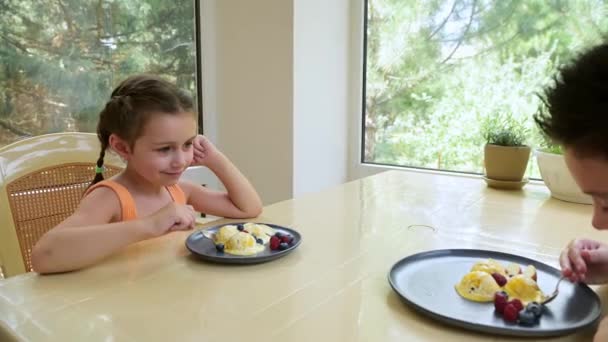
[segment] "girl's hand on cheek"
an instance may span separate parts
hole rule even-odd
[[[193,142],[193,151],[194,149],[193,157],[192,166],[196,166],[198,165],[203,166],[207,166],[209,162],[213,160],[219,153],[217,149],[206,137],[202,135],[198,135]]]

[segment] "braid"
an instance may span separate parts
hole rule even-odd
[[[103,145],[98,159],[96,165],[99,170],[103,167],[105,154],[105,148]],[[93,185],[103,180],[104,179],[103,174],[104,173],[98,172],[96,170],[96,173],[91,185]]]
[[[105,152],[108,146],[109,142],[109,135],[105,132],[101,131],[97,133],[101,144],[101,150],[99,156],[96,163],[95,176],[91,183],[90,183],[89,187],[103,180],[104,180],[103,173],[97,172],[103,168],[104,162]]]

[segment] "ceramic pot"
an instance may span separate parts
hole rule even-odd
[[[559,154],[545,152],[538,150],[535,152],[541,176],[545,184],[550,190],[552,197],[569,202],[585,204],[592,204],[592,198],[581,191],[571,175],[565,162],[563,155]]]
[[[512,146],[503,146],[488,144],[486,144],[484,150],[484,159],[485,173],[487,178],[495,180],[504,181],[518,182],[522,181],[524,174],[526,170],[531,150],[529,146],[520,146],[516,147]]]

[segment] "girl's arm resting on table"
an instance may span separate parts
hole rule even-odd
[[[258,216],[262,210],[262,203],[255,189],[247,179],[226,156],[218,152],[205,165],[220,179],[227,191],[225,192],[213,191],[189,182],[182,182],[180,183],[188,199],[188,203],[192,205],[196,211],[203,212],[211,215],[232,218],[249,218]]]
[[[92,192],[83,199],[75,213],[42,236],[33,248],[32,255],[33,270],[39,273],[51,273],[75,270],[88,266],[130,244],[150,237],[143,220],[138,220],[110,223],[116,217],[120,215],[120,205],[114,193],[110,189],[100,188]]]
[[[77,227],[57,227],[45,234],[37,243],[32,252],[32,262],[34,271],[41,273],[52,273],[69,271],[83,268],[89,266],[114,253],[127,245],[149,238],[145,232],[145,225],[142,220],[134,220],[114,223]],[[77,214],[63,222],[84,221],[86,217]]]
[[[48,273],[70,271],[88,266],[114,253],[129,244],[165,234],[172,231],[190,229],[194,227],[196,216],[192,206],[171,202],[149,216],[140,219],[114,223],[110,223],[120,218],[121,212],[119,201],[115,194],[110,189],[100,188],[85,197],[76,212],[56,227],[45,234],[36,244],[32,253],[32,259],[34,270],[39,273]]]

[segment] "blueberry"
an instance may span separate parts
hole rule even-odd
[[[279,249],[280,250],[284,250],[288,248],[289,248],[289,244],[284,242],[282,242],[281,244],[280,242]]]
[[[537,318],[541,316],[543,311],[543,306],[540,304],[536,302],[532,302],[527,305],[526,310],[532,312]]]
[[[530,326],[535,324],[536,322],[536,318],[535,314],[531,311],[530,311],[526,309],[520,311],[518,316],[519,322],[522,325]]]
[[[224,248],[225,248],[224,244],[220,243],[215,245],[217,251],[220,252],[224,252]]]
[[[264,243],[262,239],[260,238],[256,238],[256,242],[259,244],[262,244],[263,246]]]
[[[244,228],[243,224],[239,224],[238,223],[237,228],[239,231],[243,231],[244,229]]]
[[[276,232],[274,236],[275,236],[280,239],[285,235],[280,232]]]

